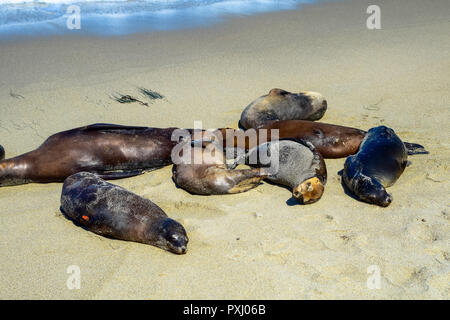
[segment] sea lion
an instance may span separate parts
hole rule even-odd
[[[284,120],[292,120],[296,119],[303,120],[318,120],[322,118],[327,109],[327,102],[321,94],[316,92],[304,91],[297,93],[293,93],[280,89],[274,88],[268,94],[260,97],[249,104],[244,110],[241,115],[240,122],[240,126],[246,129],[253,128],[257,128],[263,125],[269,121]]]
[[[361,129],[331,124],[304,120],[284,120],[280,121],[270,121],[264,125],[257,129],[242,130],[226,129],[217,129],[220,139],[220,143],[226,148],[234,147],[248,150],[260,144],[272,140],[272,130],[277,128],[278,134],[275,139],[281,139],[292,138],[304,140],[312,143],[320,154],[325,158],[342,158],[356,153],[361,143],[366,136],[368,132]],[[422,154],[429,154],[420,144],[404,142],[409,155]],[[203,139],[201,144],[206,145],[212,140]],[[193,145],[199,145],[201,142],[193,140]],[[256,139],[250,139],[250,137],[256,135]]]
[[[0,160],[3,160],[5,157],[5,152],[4,148],[0,145]]]
[[[361,144],[357,154],[348,157],[345,162],[343,173],[343,180],[345,184],[357,197],[363,201],[381,206],[386,208],[392,201],[392,196],[386,192],[385,188],[394,184],[403,172],[407,164],[407,150],[404,144],[391,128],[380,126],[369,130],[366,136]]]
[[[267,142],[260,145],[250,150],[246,156],[246,161],[251,167],[256,165],[250,163],[259,157],[256,156],[263,154],[270,155],[271,161],[277,162],[269,164],[274,167],[270,172],[266,180],[292,188],[292,196],[304,204],[310,204],[319,200],[323,194],[327,176],[327,172],[324,160],[322,156],[310,142],[300,140],[291,139],[287,140],[282,140]],[[258,160],[256,166],[261,166],[260,160]]]
[[[300,139],[312,143],[319,153],[325,158],[341,158],[356,153],[361,142],[366,135],[365,131],[355,128],[325,123],[302,120],[287,120],[283,121],[275,121],[268,123],[259,129],[267,129],[269,140],[271,130],[278,129],[279,139],[290,138]]]
[[[95,173],[105,179],[114,179],[132,176],[140,174],[146,170],[150,170],[171,164],[171,150],[179,142],[171,140],[172,132],[178,128],[157,128],[126,126],[111,124],[94,124],[58,133],[51,136],[39,147],[32,151],[13,158],[0,161],[0,186],[5,186],[23,184],[31,182],[58,182],[77,172],[85,171]]]
[[[108,183],[94,174],[86,172],[82,172],[69,176],[65,181],[62,189],[61,202],[61,210],[65,216],[76,224],[94,233],[107,237],[152,245],[177,254],[186,254],[188,239],[184,227],[176,221],[168,217],[162,209],[151,201],[141,197],[119,186]]]
[[[193,194],[202,195],[234,194],[244,192],[256,187],[267,176],[261,168],[232,170],[227,167],[225,156],[219,149],[214,149],[213,153],[210,148],[195,147],[190,149],[190,153],[181,159],[179,163],[173,165],[173,179],[177,186]]]

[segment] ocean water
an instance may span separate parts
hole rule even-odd
[[[273,11],[297,9],[301,4],[316,2],[314,0],[41,0],[0,0],[0,38],[7,38],[19,36],[42,36],[60,34],[124,35],[136,32],[185,28],[200,27],[217,23],[229,16],[236,15],[251,15]]]

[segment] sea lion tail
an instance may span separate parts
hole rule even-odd
[[[429,154],[429,153],[426,149],[425,151],[425,147],[419,144],[414,143],[404,142],[404,144],[407,150],[408,155],[425,154]]]
[[[5,157],[5,152],[4,148],[0,145],[0,160],[3,160]]]

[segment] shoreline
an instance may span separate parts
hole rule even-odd
[[[290,91],[310,90],[322,93],[328,101],[328,110],[320,121],[365,129],[383,124],[394,129],[403,140],[422,144],[431,154],[408,157],[412,163],[389,191],[395,199],[388,208],[380,208],[356,201],[344,193],[338,172],[342,169],[345,159],[327,159],[328,181],[322,200],[310,206],[289,205],[290,190],[267,183],[242,194],[222,196],[194,196],[176,187],[171,179],[171,166],[134,177],[113,182],[154,202],[186,228],[190,240],[186,256],[175,256],[151,246],[103,238],[75,226],[59,213],[60,183],[36,184],[1,188],[0,283],[3,299],[448,299],[450,295],[450,226],[449,181],[450,135],[448,128],[450,92],[450,38],[449,1],[382,0],[382,30],[366,30],[368,1],[345,0],[303,7],[297,10],[246,17],[234,17],[219,25],[198,29],[148,33],[116,38],[102,37],[52,38],[13,43],[0,43],[1,144],[9,158],[34,149],[53,133],[97,122],[160,127],[192,127],[195,120],[203,120],[203,128],[236,127],[242,110],[254,99],[277,87]],[[137,104],[119,104],[109,97],[115,92],[138,95],[137,86],[160,92],[167,100],[157,100],[148,107]],[[67,290],[67,267],[71,265],[79,265],[82,277],[80,290]],[[373,265],[381,268],[381,290],[367,289],[368,267]]]
[[[302,5],[316,3],[316,0],[295,0],[268,2],[256,0],[232,1],[221,0],[213,2],[197,4],[175,3],[162,3],[131,1],[99,4],[95,2],[51,3],[41,2],[42,7],[33,8],[32,12],[27,12],[27,7],[31,8],[31,4],[0,4],[0,9],[5,10],[4,16],[0,16],[0,21],[5,23],[0,24],[0,39],[19,38],[36,37],[69,36],[73,35],[86,36],[128,36],[134,34],[175,30],[197,29],[222,23],[231,17],[240,16],[250,16],[273,12],[300,9]],[[40,19],[39,16],[46,16],[48,20]],[[32,23],[28,23],[30,19],[35,19]]]

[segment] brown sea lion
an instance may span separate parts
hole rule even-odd
[[[368,133],[361,129],[319,122],[303,120],[284,120],[282,121],[271,121],[257,129],[242,130],[226,129],[219,129],[216,131],[219,135],[221,139],[220,143],[224,146],[246,149],[250,149],[260,144],[272,140],[272,129],[278,129],[277,139],[293,138],[311,142],[320,154],[325,158],[342,158],[356,153],[361,143]],[[419,144],[404,142],[406,148],[409,155],[420,154],[427,154],[428,152]],[[211,141],[205,138],[202,142],[205,146]],[[198,145],[199,141],[193,141],[193,144]],[[250,137],[256,137],[254,140]]]
[[[343,180],[345,184],[357,197],[363,201],[381,206],[386,208],[392,201],[392,196],[387,193],[385,188],[394,184],[403,172],[407,165],[407,150],[404,144],[392,129],[383,126],[379,126],[369,130],[360,147],[357,153],[347,158],[344,166],[343,175]]]
[[[279,129],[279,139],[292,138],[300,139],[312,143],[318,152],[325,158],[341,158],[356,153],[360,144],[366,133],[365,131],[355,128],[348,127],[325,123],[301,120],[287,120],[283,121],[276,121],[268,123],[260,128],[268,130],[268,136],[270,137],[270,130]]]
[[[240,126],[245,129],[254,128],[258,128],[269,121],[286,120],[318,120],[322,118],[327,109],[327,102],[320,93],[307,91],[302,91],[298,93],[293,93],[280,89],[272,89],[268,94],[260,97],[249,104],[244,110],[241,115],[240,122]]]
[[[32,182],[58,182],[77,172],[85,171],[95,173],[106,179],[114,179],[132,176],[140,174],[144,171],[161,167],[171,163],[171,149],[179,142],[171,140],[172,133],[176,128],[156,128],[125,126],[110,124],[94,124],[88,126],[77,128],[52,135],[38,148],[32,151],[13,158],[0,161],[0,186],[16,185]]]
[[[195,147],[190,149],[190,155],[186,155],[183,159],[173,166],[173,181],[180,187],[193,194],[202,195],[234,194],[244,192],[256,187],[267,176],[261,168],[233,170],[228,169],[225,157],[223,153],[217,149],[213,152],[208,148]]]
[[[188,239],[184,227],[176,221],[169,218],[162,209],[151,201],[141,197],[119,186],[108,183],[93,173],[81,172],[68,177],[65,181],[62,189],[61,202],[61,210],[65,216],[78,225],[94,233],[107,237],[152,245],[177,254],[186,254]]]

